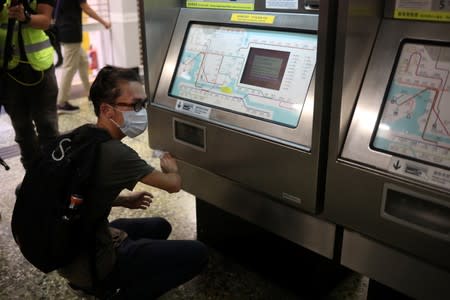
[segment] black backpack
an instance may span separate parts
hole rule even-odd
[[[84,218],[85,208],[83,204],[71,208],[71,200],[80,198],[84,201],[89,201],[83,197],[89,187],[90,179],[95,167],[98,146],[111,138],[108,132],[93,125],[88,124],[77,128],[71,132],[61,135],[48,147],[44,150],[42,156],[34,162],[31,168],[27,170],[21,186],[17,193],[17,197],[12,216],[11,226],[14,238],[25,258],[41,271],[47,273],[62,267],[73,260],[79,253],[81,247],[86,246],[87,241],[94,240],[93,230]]]

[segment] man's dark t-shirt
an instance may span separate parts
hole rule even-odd
[[[37,0],[37,4],[47,4],[53,7],[55,7],[55,2],[56,4],[55,0]]]
[[[135,151],[120,141],[113,139],[102,144],[99,151],[97,164],[94,172],[92,185],[86,199],[86,209],[87,217],[95,226],[96,244],[96,253],[97,275],[100,280],[106,277],[109,272],[111,272],[115,262],[115,249],[126,236],[126,233],[120,231],[109,227],[108,217],[111,210],[112,203],[123,189],[132,190],[140,179],[152,172],[154,168],[141,159]],[[85,251],[72,263],[65,267],[59,270],[60,275],[66,278],[73,284],[80,287],[88,287],[92,284],[91,271],[89,260],[89,256]]]
[[[60,41],[64,43],[82,43],[82,13],[81,4],[86,2],[86,0],[59,0],[59,8],[55,6],[55,12],[56,24],[59,30],[60,37]]]

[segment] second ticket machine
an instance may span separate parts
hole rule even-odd
[[[340,1],[336,74],[333,95],[332,123],[337,125],[331,128],[325,208],[325,215],[336,224],[344,226],[341,260],[342,264],[396,290],[418,299],[450,299],[450,8],[450,1],[368,1],[379,15],[378,19],[368,10],[361,10],[360,1]]]
[[[174,1],[155,4],[151,1],[143,1],[145,18],[148,84],[151,98],[149,136],[151,148],[169,151],[178,159],[183,181],[183,189],[193,194],[199,199],[329,258],[333,256],[336,226],[316,216],[322,208],[328,122],[329,89],[325,84],[332,76],[332,47],[334,27],[330,25],[328,15],[333,15],[332,5],[325,1],[312,1],[241,1],[224,3],[226,8],[236,5],[237,9],[192,9]],[[238,9],[251,5],[251,11]],[[202,6],[201,1],[190,1]]]

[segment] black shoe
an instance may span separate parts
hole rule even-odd
[[[71,105],[70,103],[66,102],[63,104],[57,104],[57,111],[59,114],[66,113],[75,113],[80,111],[78,110],[80,110],[78,106]]]

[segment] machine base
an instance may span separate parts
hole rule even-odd
[[[196,198],[197,224],[197,238],[225,255],[234,259],[240,264],[249,269],[258,273],[281,286],[285,287],[302,296],[311,296],[314,300],[326,295],[343,280],[352,274],[350,270],[330,260],[296,244],[273,234],[236,216],[230,214],[203,200]]]

